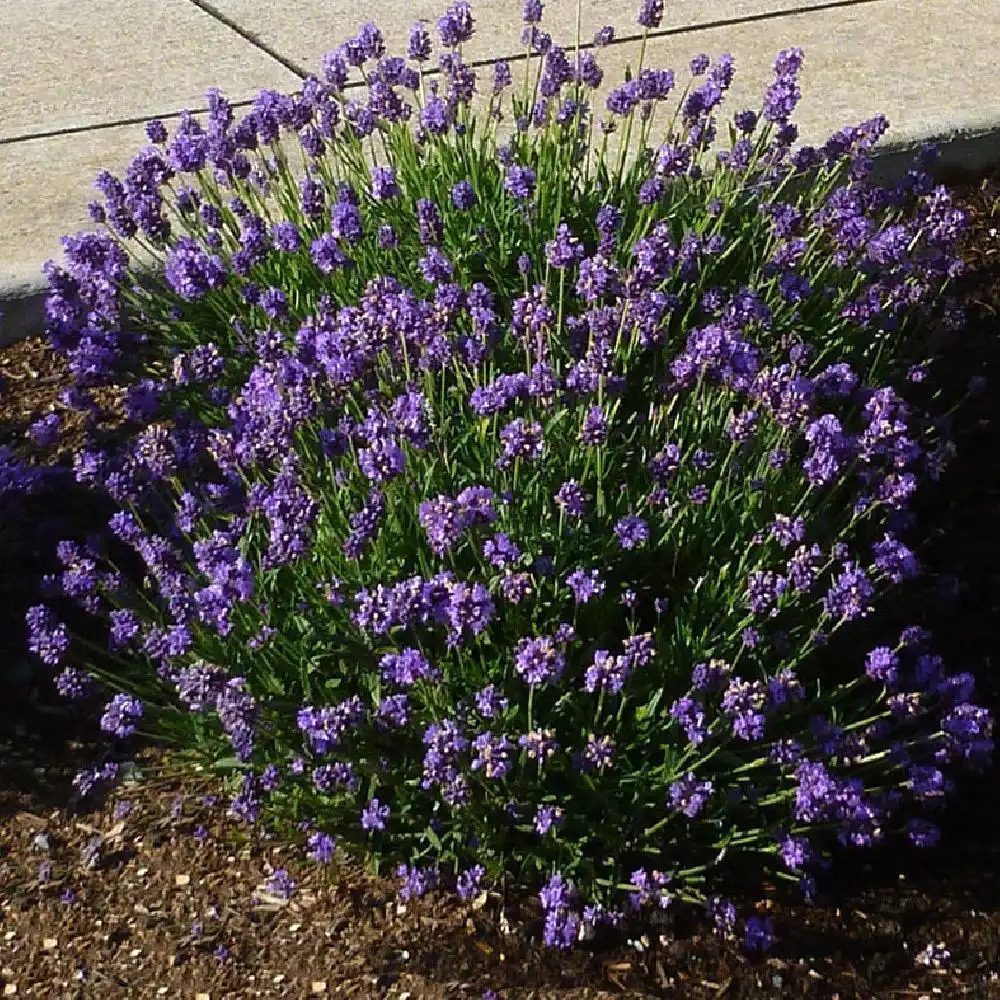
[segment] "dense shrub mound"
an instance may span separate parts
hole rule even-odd
[[[929,813],[950,788],[949,769],[982,763],[992,751],[989,715],[973,703],[971,677],[947,672],[918,626],[857,646],[858,626],[877,634],[879,602],[920,572],[905,540],[913,491],[943,468],[952,448],[905,399],[907,385],[929,378],[930,331],[960,319],[944,295],[964,219],[926,173],[930,151],[893,190],[869,182],[870,151],[888,124],[880,117],[793,152],[800,50],[781,52],[760,110],[736,113],[729,148],[707,167],[733,59],[699,57],[669,127],[662,125],[675,74],[639,65],[624,84],[604,90],[599,55],[614,32],[564,51],[539,29],[540,3],[525,4],[527,71],[518,87],[506,62],[480,75],[460,55],[474,28],[469,6],[457,2],[437,23],[442,52],[432,74],[429,29],[415,25],[406,59],[390,57],[374,24],[329,56],[296,96],[264,92],[240,121],[216,92],[205,124],[186,114],[172,135],[158,122],[123,178],[100,176],[99,232],[66,239],[64,266],[50,265],[49,335],[72,364],[81,409],[99,384],[123,384],[134,432],[126,448],[78,453],[75,475],[118,502],[107,539],[61,545],[50,605],[29,612],[30,642],[68,696],[104,691],[103,729],[120,741],[143,729],[235,775],[231,811],[251,823],[270,815],[298,824],[318,862],[350,849],[397,869],[406,896],[442,881],[470,899],[491,885],[541,890],[547,942],[564,946],[625,912],[678,900],[707,904],[724,932],[737,920],[721,892],[734,863],[748,862],[812,887],[832,843],[863,847],[900,833],[920,847],[938,837]],[[59,614],[73,600],[106,625],[107,644],[69,634]],[[80,794],[116,773],[112,762],[78,777]],[[745,926],[749,946],[765,946],[770,929],[754,917]],[[661,4],[645,3],[638,19],[646,32],[659,23]]]

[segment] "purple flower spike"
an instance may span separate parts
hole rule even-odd
[[[542,20],[544,4],[540,0],[524,0],[522,11],[522,19],[525,24],[537,24]]]
[[[565,667],[565,658],[559,649],[554,639],[547,637],[523,638],[518,642],[515,660],[515,670],[526,683],[533,686],[557,681],[562,674]]]
[[[415,898],[420,898],[437,885],[438,879],[437,873],[431,869],[422,869],[402,864],[396,869],[396,874],[402,883],[399,889],[399,897],[405,901]]]
[[[661,24],[664,8],[663,0],[643,0],[637,19],[638,24],[648,30],[658,28]]]
[[[318,863],[326,865],[332,861],[335,849],[335,842],[333,838],[325,833],[315,832],[310,835],[307,842],[310,857]]]
[[[672,783],[669,790],[670,803],[672,807],[678,810],[689,819],[696,819],[710,798],[713,788],[713,783],[709,780],[698,780],[692,773],[688,773],[685,777]]]
[[[390,806],[382,804],[378,798],[372,798],[361,813],[361,826],[366,831],[384,831],[386,827],[386,822],[390,814]]]
[[[421,21],[414,24],[410,30],[407,52],[407,57],[416,62],[425,62],[430,58],[432,47],[431,38],[426,23]]]
[[[105,712],[100,721],[101,730],[123,739],[135,733],[136,723],[143,715],[143,705],[138,699],[126,694],[116,694],[108,704]]]
[[[225,284],[227,277],[225,269],[220,257],[208,254],[192,237],[182,236],[168,254],[164,273],[167,281],[177,294],[188,301],[201,298],[210,291],[220,288]]]
[[[50,413],[33,423],[29,429],[29,435],[33,443],[40,447],[49,447],[58,441],[61,428],[61,419],[57,413]]]
[[[474,32],[474,21],[470,4],[464,0],[457,0],[438,21],[439,36],[443,45],[448,48],[454,48],[471,39]]]
[[[534,191],[536,178],[534,170],[529,167],[513,164],[508,168],[504,183],[505,189],[514,197],[519,200],[525,200],[530,199]]]
[[[643,518],[636,516],[628,516],[619,520],[614,527],[615,534],[621,547],[627,550],[642,546],[649,539],[649,530],[647,522]]]

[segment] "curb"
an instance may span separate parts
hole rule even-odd
[[[908,138],[877,148],[873,154],[872,179],[881,185],[890,185],[902,178],[912,165],[915,154],[926,142],[936,143],[941,153],[932,171],[939,182],[950,184],[984,173],[1000,166],[1000,125],[981,130],[956,128],[929,138]],[[4,347],[23,339],[44,334],[44,304],[48,284],[40,274],[37,281],[24,281],[6,286],[0,283],[0,347]]]
[[[7,286],[0,285],[0,349],[20,340],[39,335],[44,334],[44,303],[47,285],[40,274],[37,282],[24,282]]]

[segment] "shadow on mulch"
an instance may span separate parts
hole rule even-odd
[[[61,404],[60,394],[72,382],[62,358],[41,339],[14,342],[0,351],[0,449],[7,447],[38,477],[30,492],[0,489],[0,791],[0,820],[16,809],[18,798],[41,810],[66,806],[73,775],[106,755],[106,741],[96,725],[95,705],[80,706],[65,702],[54,689],[52,674],[26,648],[25,611],[44,600],[42,581],[45,575],[60,571],[54,545],[65,538],[80,542],[103,531],[115,507],[75,481],[72,468],[72,452],[84,442],[85,418]],[[33,422],[50,413],[58,413],[63,423],[59,441],[49,446],[32,443],[28,432]],[[101,431],[114,434],[116,420],[102,420]],[[73,608],[59,608],[71,621]]]
[[[485,927],[477,939],[484,949],[508,952],[508,986],[543,987],[600,982],[609,987],[608,967],[629,968],[622,980],[650,995],[672,995],[683,982],[685,996],[723,995],[727,997],[919,995],[912,991],[915,951],[929,942],[920,936],[931,923],[949,942],[961,942],[966,974],[977,974],[984,991],[989,973],[1000,972],[1000,800],[994,770],[963,782],[941,818],[942,845],[926,853],[889,848],[837,857],[832,877],[822,882],[819,906],[807,906],[776,890],[769,903],[756,901],[775,918],[783,937],[763,969],[683,920],[667,944],[652,942],[640,955],[617,941],[595,951],[538,962],[535,953]],[[988,377],[988,389],[956,411],[953,432],[959,444],[957,457],[942,481],[923,491],[918,506],[919,523],[930,532],[919,553],[937,587],[933,597],[909,609],[910,621],[932,631],[935,649],[952,669],[967,669],[977,677],[977,699],[1000,715],[1000,671],[996,662],[1000,624],[1000,395],[991,384],[1000,374],[1000,171],[988,180],[944,177],[973,221],[965,255],[970,271],[953,287],[967,311],[968,323],[948,352],[947,364],[933,374],[945,402],[961,397],[972,378]],[[24,610],[39,599],[28,583],[53,568],[49,539],[83,536],[105,524],[107,511],[88,507],[69,474],[54,473],[49,488],[0,514],[0,565],[17,568],[0,583],[0,747],[11,751],[0,756],[0,821],[16,809],[47,810],[66,805],[73,773],[103,758],[104,748],[94,720],[65,705],[23,655]],[[30,369],[46,368],[51,375],[21,413],[0,413],[0,442],[22,446],[25,427],[50,408],[63,384],[57,359],[37,341],[3,352]],[[414,941],[406,968],[434,980],[446,974],[448,957],[469,952],[468,935],[443,928]],[[383,967],[390,983],[396,959],[388,942],[381,958],[375,937],[370,964]]]

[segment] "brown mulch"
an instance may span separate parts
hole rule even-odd
[[[944,822],[943,844],[925,855],[891,849],[843,858],[811,907],[774,892],[742,901],[773,917],[782,938],[769,957],[749,958],[696,921],[665,924],[638,940],[612,941],[567,955],[546,951],[530,938],[538,925],[530,905],[500,914],[500,901],[490,898],[480,910],[436,895],[402,906],[392,884],[346,867],[320,868],[271,840],[262,829],[249,834],[203,796],[222,793],[215,781],[170,776],[171,756],[152,747],[135,753],[144,781],[118,788],[103,802],[76,807],[68,802],[73,773],[102,759],[104,747],[93,722],[79,717],[30,679],[0,698],[0,996],[66,998],[391,997],[402,998],[476,997],[493,988],[506,1000],[615,997],[754,998],[1000,998],[1000,801],[996,771],[965,784]],[[959,460],[923,514],[941,527],[925,551],[932,572],[954,572],[963,584],[925,614],[949,662],[977,672],[985,698],[1000,708],[1000,676],[992,666],[1000,611],[1000,505],[1000,401],[991,390],[963,411]],[[974,374],[1000,371],[1000,172],[955,185],[974,222],[964,255],[971,269],[960,285],[971,322],[945,376],[957,386]],[[24,439],[29,423],[55,408],[67,378],[50,348],[28,340],[0,352],[0,444],[12,444],[39,463],[64,459],[81,431],[72,421],[56,454],[36,448]],[[0,608],[0,665],[19,637],[26,594]],[[297,884],[289,900],[267,893],[266,879],[283,867]]]

